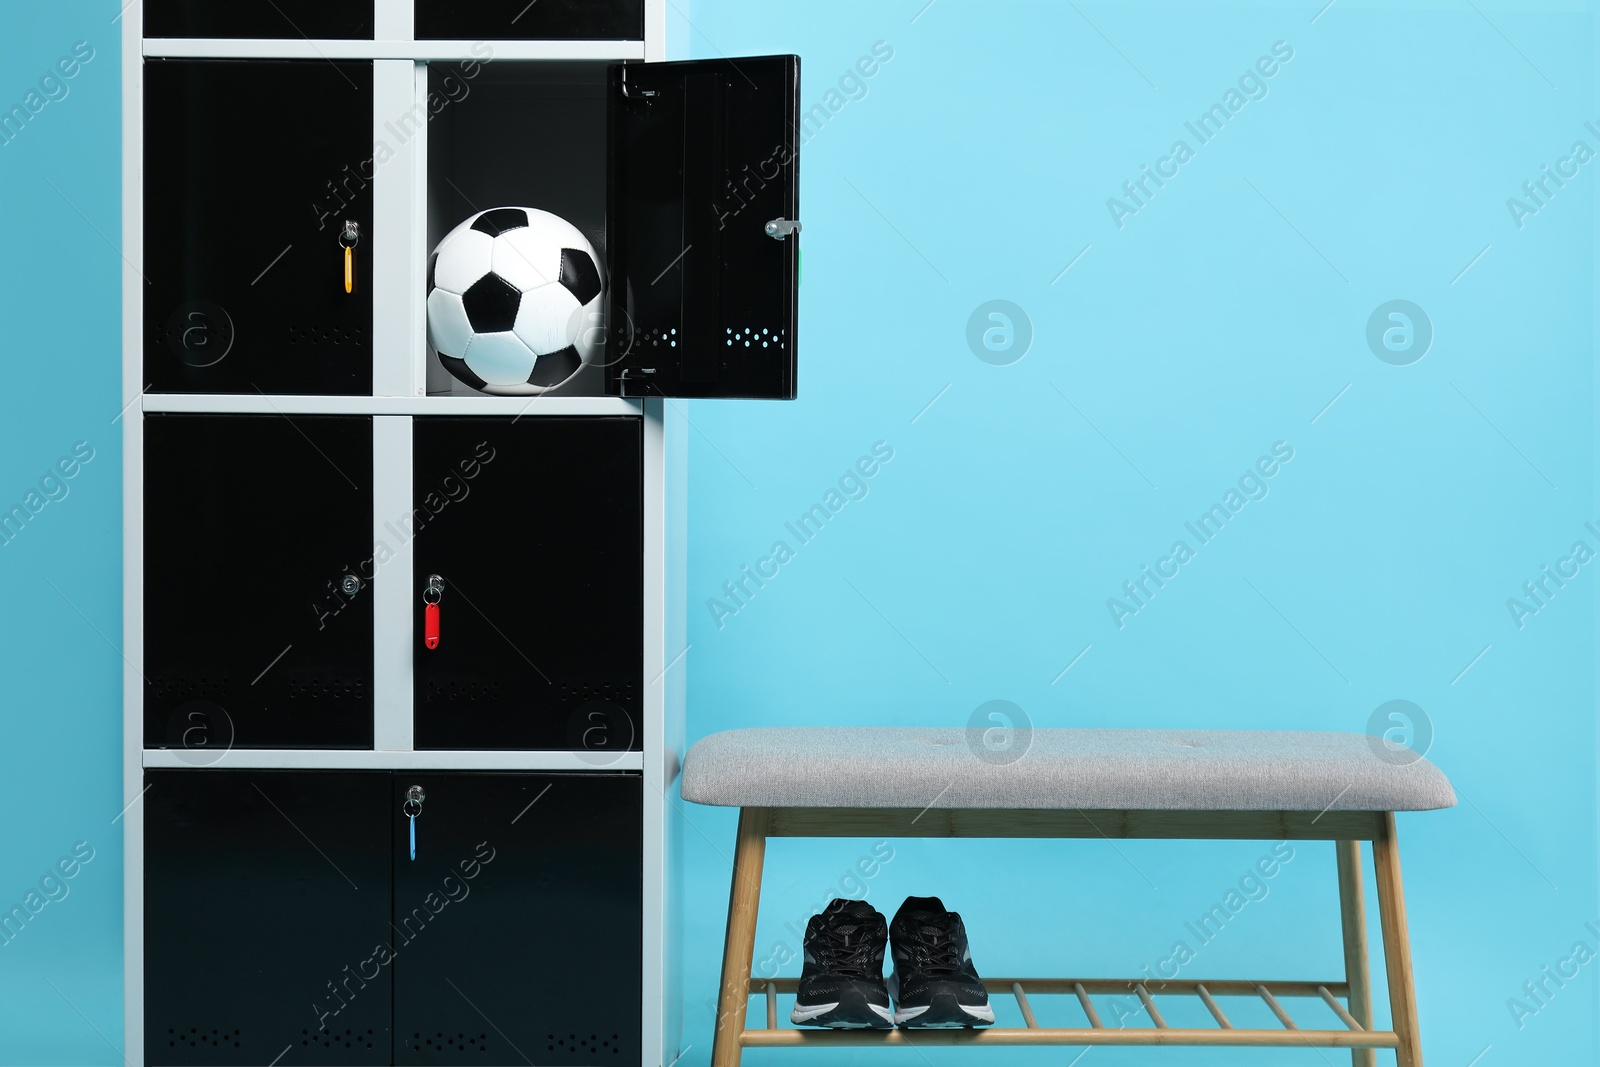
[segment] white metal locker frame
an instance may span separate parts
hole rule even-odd
[[[373,176],[372,263],[374,376],[372,397],[146,394],[143,376],[143,59],[149,57],[364,59],[374,60],[374,131],[377,138],[384,120],[427,101],[427,62],[474,60],[473,41],[414,41],[412,0],[375,0],[376,41],[143,39],[143,0],[132,0],[122,13],[123,164],[122,177],[123,255],[131,269],[123,273],[123,432],[124,844],[124,1058],[129,1067],[144,1067],[144,868],[143,770],[194,765],[172,751],[143,748],[143,417],[146,412],[374,415],[374,529],[411,508],[412,415],[438,414],[523,416],[642,414],[644,427],[644,679],[642,751],[618,755],[608,768],[643,771],[643,1067],[669,1067],[679,1060],[682,1032],[677,899],[682,818],[675,797],[684,744],[685,665],[686,423],[670,403],[595,397],[427,397],[424,292],[426,270],[427,125]],[[592,771],[596,763],[573,752],[414,751],[412,728],[413,592],[409,545],[374,577],[374,750],[239,750],[230,752],[215,765],[235,768]],[[645,41],[493,42],[494,60],[666,60],[668,0],[646,0]],[[689,0],[674,0],[685,24]]]

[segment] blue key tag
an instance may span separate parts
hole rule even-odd
[[[412,785],[407,789],[402,807],[403,814],[409,819],[409,845],[410,859],[415,862],[416,856],[416,824],[417,818],[420,814],[425,795],[423,788],[419,785]]]

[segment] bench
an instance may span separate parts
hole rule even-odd
[[[683,765],[682,796],[691,802],[740,808],[711,1067],[737,1067],[743,1048],[934,1045],[1189,1046],[1319,1047],[1351,1050],[1353,1067],[1374,1067],[1376,1049],[1394,1050],[1398,1067],[1422,1067],[1394,813],[1453,807],[1455,795],[1444,774],[1418,754],[1367,735],[1323,732],[1100,729],[1036,729],[999,757],[961,728],[746,728],[707,736],[692,747]],[[751,974],[766,839],[771,837],[1104,838],[1324,840],[1335,842],[1345,975],[1293,981],[1106,978],[985,978],[990,995],[1014,996],[1026,1026],[960,1030],[805,1030],[778,1026],[777,995],[796,991],[797,978],[766,980]],[[1371,842],[1390,1005],[1390,1029],[1373,1028],[1360,843]],[[1092,1000],[1094,994],[1137,994],[1152,1025],[1134,1028],[1106,1027]],[[1213,1029],[1168,1027],[1155,1001],[1162,996],[1197,997],[1217,1023]],[[1075,997],[1087,1025],[1049,1028],[1038,1023],[1029,994]],[[1246,995],[1263,1001],[1281,1025],[1276,1030],[1235,1027],[1217,1000]],[[1321,999],[1342,1028],[1301,1029],[1281,1001],[1294,998]],[[765,996],[766,1027],[745,1028],[750,997]]]

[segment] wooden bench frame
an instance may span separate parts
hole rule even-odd
[[[1422,1067],[1422,1058],[1394,815],[1390,812],[1112,811],[982,809],[748,808],[740,811],[711,1067],[737,1067],[746,1047],[925,1046],[1033,1045],[1038,1046],[1224,1046],[1341,1048],[1351,1050],[1353,1067],[1375,1067],[1375,1049],[1394,1049],[1398,1067]],[[776,994],[795,992],[798,979],[763,979],[751,975],[766,840],[773,837],[878,837],[1328,840],[1335,841],[1345,967],[1344,981],[1285,981],[995,978],[984,981],[991,994],[1016,996],[1026,1027],[955,1030],[843,1030],[779,1028]],[[1373,1030],[1360,843],[1371,841],[1393,1030]],[[1137,994],[1153,1025],[1147,1028],[1104,1027],[1090,997],[1095,993]],[[1039,1027],[1027,994],[1074,994],[1090,1025],[1072,1028]],[[1157,995],[1196,995],[1216,1020],[1217,1028],[1168,1028],[1153,999]],[[1258,996],[1271,1010],[1283,1029],[1235,1029],[1214,998],[1218,996]],[[1345,1025],[1343,1030],[1300,1030],[1277,997],[1320,997]],[[766,1028],[746,1029],[749,997],[766,998]]]

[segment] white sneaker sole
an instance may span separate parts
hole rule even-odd
[[[804,1025],[839,1008],[839,1002],[829,1004],[821,1005],[801,1005],[797,1003],[791,1013],[791,1023],[798,1025]],[[872,1004],[866,1006],[887,1023],[894,1024],[895,1020],[893,1013],[889,1009]],[[862,1022],[836,1022],[825,1024],[832,1028],[846,1029],[859,1028],[873,1028],[873,1024]]]
[[[925,1024],[917,1028],[934,1029],[962,1029],[975,1024],[993,1024],[995,1017],[991,1005],[985,1004],[978,1006],[958,1005],[961,1011],[971,1018],[971,1022],[955,1021]],[[927,1005],[894,1012],[894,1021],[897,1026],[910,1024],[929,1010]]]

